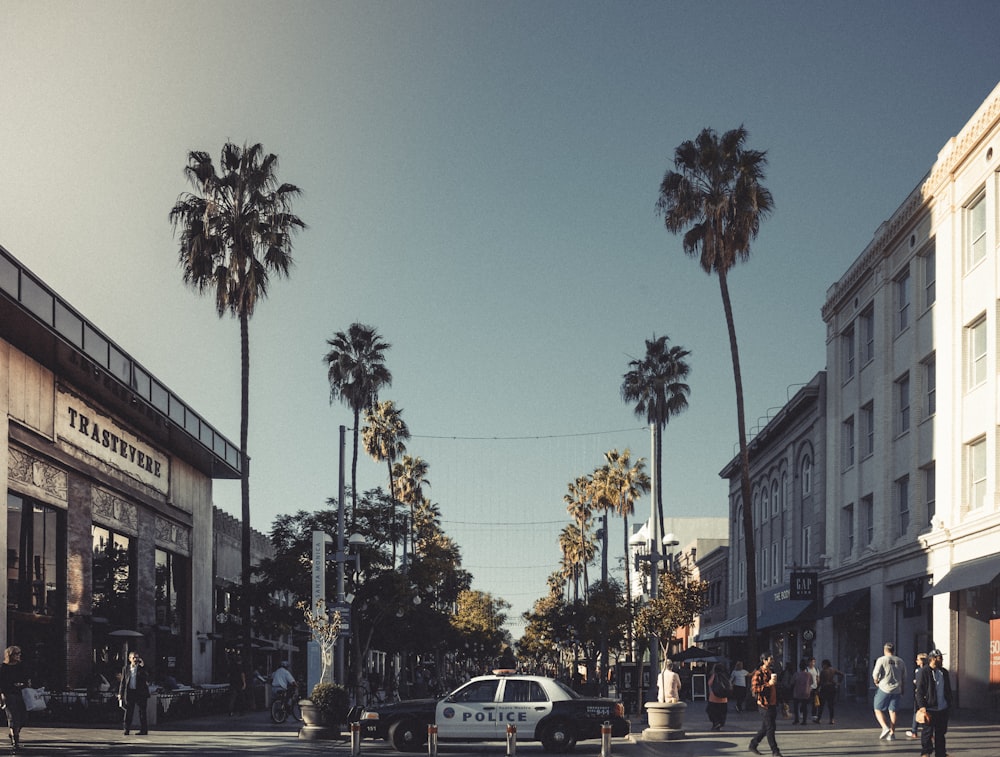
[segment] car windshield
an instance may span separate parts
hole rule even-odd
[[[561,681],[557,679],[554,682],[559,688],[561,690],[567,694],[568,698],[575,699],[581,698],[581,695],[579,694],[570,687]]]

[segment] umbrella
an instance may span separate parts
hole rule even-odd
[[[107,633],[108,637],[122,639],[124,640],[124,656],[127,660],[130,640],[140,638],[144,638],[144,634],[135,630],[127,629],[120,629]]]
[[[674,661],[684,661],[698,659],[705,659],[715,657],[714,653],[696,646],[692,646],[670,657]]]

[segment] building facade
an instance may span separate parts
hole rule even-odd
[[[0,247],[0,414],[5,426],[0,438],[0,484],[5,492],[7,517],[0,520],[0,537],[7,545],[7,580],[0,588],[7,610],[0,619],[0,645],[20,644],[37,683],[54,689],[88,686],[100,674],[112,680],[127,644],[142,650],[147,660],[155,660],[155,674],[198,684],[212,680],[212,654],[205,644],[196,644],[196,634],[214,629],[212,479],[240,477],[240,451],[187,404],[7,252]]]
[[[825,548],[830,560],[822,591],[827,608],[836,603],[820,622],[821,635],[831,641],[829,652],[842,660],[859,655],[853,635],[859,614],[868,620],[867,655],[876,657],[884,642],[892,639],[905,660],[934,646],[946,652],[945,663],[955,676],[958,706],[995,706],[996,686],[991,686],[991,645],[1000,649],[1000,554],[1000,501],[998,497],[998,396],[1000,284],[998,220],[1000,213],[1000,89],[998,85],[957,136],[945,145],[927,176],[876,233],[874,239],[827,294],[822,316],[827,326],[829,446],[827,453],[828,525]]]

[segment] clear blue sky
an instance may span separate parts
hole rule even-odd
[[[280,157],[279,176],[305,190],[296,210],[311,227],[297,238],[293,277],[276,283],[251,324],[251,491],[254,527],[267,532],[276,514],[319,507],[336,492],[337,426],[353,422],[344,406],[330,406],[322,356],[326,339],[356,320],[375,325],[393,346],[387,357],[395,382],[383,395],[401,406],[414,437],[409,450],[430,462],[430,492],[479,587],[509,600],[514,618],[540,596],[559,557],[557,534],[568,520],[562,499],[568,482],[600,465],[605,449],[628,446],[648,457],[648,434],[618,397],[622,373],[655,332],[691,350],[690,410],[672,422],[665,435],[665,507],[670,515],[727,515],[726,488],[717,475],[735,450],[735,414],[729,353],[717,281],[704,275],[653,213],[658,185],[677,145],[707,125],[722,131],[745,123],[752,147],[767,150],[776,212],[764,225],[751,260],[731,277],[751,429],[825,364],[824,296],[997,83],[997,2],[282,2],[0,2],[0,242],[235,441],[239,435],[239,327],[183,286],[167,212],[186,186],[182,172],[189,149],[218,153],[225,140],[259,142]],[[382,485],[385,467],[361,458],[359,487]],[[217,485],[216,504],[238,515],[238,484]]]

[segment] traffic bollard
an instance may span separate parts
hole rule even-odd
[[[428,738],[428,753],[429,757],[434,757],[437,755],[438,739],[438,728],[436,724],[428,724],[427,728]]]
[[[511,724],[506,725],[506,740],[507,746],[506,753],[507,757],[515,757],[516,753],[516,745],[517,739],[516,735],[517,731],[516,725]]]
[[[352,722],[350,725],[350,747],[352,757],[356,757],[360,754],[361,734],[361,727],[360,722]]]
[[[609,721],[605,721],[601,727],[601,750],[600,757],[611,757],[611,747],[612,727]]]

